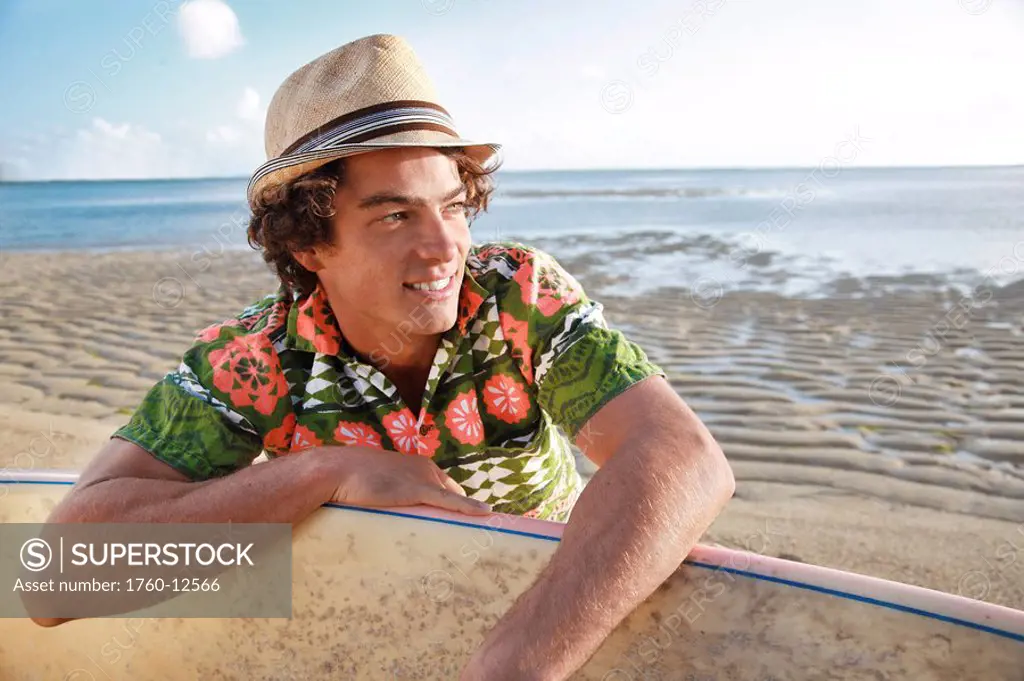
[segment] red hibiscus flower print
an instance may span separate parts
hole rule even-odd
[[[499,318],[503,335],[510,341],[512,348],[512,356],[519,361],[521,370],[528,384],[533,384],[532,352],[528,342],[528,324],[507,313],[500,313]]]
[[[445,422],[448,428],[459,442],[466,445],[479,445],[483,440],[483,425],[478,409],[478,397],[475,389],[471,388],[468,392],[460,393],[454,398],[445,411]]]
[[[532,306],[536,305],[537,297],[537,283],[534,278],[534,271],[532,265],[527,263],[520,266],[512,278],[519,286],[521,290],[521,296],[523,304],[528,306]]]
[[[551,316],[565,305],[571,305],[579,301],[581,288],[577,281],[568,273],[552,263],[543,269],[537,303],[539,311],[546,316]]]
[[[505,250],[502,246],[496,245],[490,245],[486,246],[483,246],[476,250],[476,257],[483,262],[485,262]]]
[[[384,416],[382,420],[388,434],[394,443],[398,451],[405,453],[415,453],[419,436],[416,421],[410,409],[406,408]]]
[[[383,418],[384,425],[397,450],[402,453],[426,456],[432,457],[440,445],[439,433],[432,415],[426,413],[422,427],[417,427],[417,422],[410,409],[406,408],[389,414]]]
[[[530,407],[529,397],[517,381],[510,376],[503,374],[497,374],[486,382],[484,388],[484,400],[487,412],[493,416],[507,423],[513,424],[522,421],[526,416]]]
[[[505,251],[507,255],[511,257],[515,262],[521,265],[527,264],[532,260],[533,255],[530,251],[520,248],[507,248]]]
[[[316,289],[304,300],[299,305],[299,310],[297,315],[296,330],[297,334],[311,343],[318,352],[330,355],[336,355],[340,350],[340,331],[335,317],[325,294],[319,284]]]
[[[242,322],[238,320],[228,320],[230,321],[211,325],[200,331],[195,337],[195,341],[202,342],[211,342],[219,338],[221,330],[225,328],[243,328]]]
[[[295,453],[309,448],[321,446],[324,444],[309,427],[299,425],[295,429],[291,442],[290,452]]]
[[[209,342],[219,339],[221,329],[238,328],[250,331],[265,322],[260,332],[268,333],[287,323],[287,318],[289,310],[289,305],[283,301],[278,301],[271,306],[261,311],[241,319],[233,319],[207,327],[196,335],[195,341]]]
[[[550,317],[560,310],[564,304],[568,304],[570,301],[556,297],[556,291],[549,288],[541,288],[538,297],[536,305],[539,311],[545,316]]]
[[[289,446],[293,439],[293,433],[295,429],[296,419],[294,413],[289,413],[278,427],[273,429],[266,434],[263,439],[263,445],[264,449],[267,453],[275,456],[289,453]]]
[[[267,322],[263,330],[264,333],[270,333],[286,325],[288,316],[290,309],[290,305],[283,301],[279,301],[271,306],[266,312]],[[260,319],[264,316],[260,314]]]
[[[259,414],[268,415],[273,413],[280,399],[288,396],[288,385],[281,368],[280,361],[267,336],[259,335],[241,336],[230,341],[224,347],[210,352],[208,356],[213,372],[213,384],[218,390],[227,395],[229,404],[235,407],[253,407]]]
[[[373,428],[366,424],[341,421],[337,426],[334,432],[335,440],[341,444],[368,447],[379,449],[383,449],[382,445],[381,436]]]
[[[464,277],[462,288],[460,293],[459,308],[457,324],[462,334],[466,333],[469,322],[479,309],[483,301],[482,297],[470,288],[468,278]]]
[[[564,306],[576,303],[580,298],[580,285],[568,273],[561,270],[555,262],[536,262],[523,264],[515,273],[514,279],[520,287],[522,300],[525,305],[534,306],[545,316],[551,317]]]

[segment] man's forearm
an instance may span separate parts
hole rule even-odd
[[[337,483],[323,473],[324,460],[310,450],[305,453],[283,457],[249,467],[225,477],[199,482],[123,477],[97,481],[73,490],[49,518],[47,522],[199,523],[250,522],[273,523],[295,523],[308,516],[329,499]]]
[[[133,477],[88,477],[72,490],[51,513],[46,523],[223,523],[227,522],[296,523],[308,516],[332,496],[331,475],[324,475],[326,459],[311,452],[283,457],[249,467],[222,478],[199,482]],[[75,618],[32,617],[33,621],[42,626],[53,627]]]
[[[489,634],[480,651],[495,662],[494,667],[485,663],[495,679],[564,679],[585,663],[614,628],[676,570],[731,496],[734,487],[730,468],[713,440],[689,434],[662,430],[656,435],[641,436],[628,444],[629,449],[617,454],[594,476],[577,503],[558,550],[539,578]]]

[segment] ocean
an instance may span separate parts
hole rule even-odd
[[[589,250],[600,256],[605,242],[633,235],[644,247],[642,257],[606,257],[607,266],[625,272],[635,293],[659,285],[691,286],[709,277],[735,288],[775,289],[790,295],[814,295],[824,283],[838,279],[940,274],[966,286],[987,277],[1001,284],[1024,277],[1024,167],[904,169],[824,168],[813,169],[548,171],[544,172],[499,171],[492,207],[473,224],[474,241],[508,239],[540,243],[557,256]],[[11,258],[21,251],[149,249],[245,249],[245,178],[218,179],[25,183],[0,184],[0,250]]]

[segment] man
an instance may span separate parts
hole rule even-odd
[[[732,472],[712,437],[636,345],[606,326],[599,304],[590,300],[575,279],[545,252],[512,242],[471,246],[469,219],[488,205],[496,146],[460,139],[411,49],[402,39],[381,34],[350,43],[297,70],[278,90],[269,108],[265,132],[269,159],[250,181],[250,239],[280,276],[282,288],[229,321],[202,331],[176,371],[154,386],[133,416],[83,473],[79,484],[51,516],[51,522],[299,522],[328,500],[377,507],[423,503],[480,516],[491,510],[569,521],[560,547],[541,577],[490,633],[465,670],[463,679],[563,679],[583,664],[612,629],[675,570],[733,493]],[[558,426],[601,468],[583,492],[567,439]],[[262,450],[271,461],[249,465]]]

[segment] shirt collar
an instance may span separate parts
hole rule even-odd
[[[296,300],[289,311],[285,343],[286,347],[302,351],[337,356],[347,361],[358,361],[353,351],[344,338],[322,285],[318,282],[313,292]],[[485,300],[492,294],[472,276],[468,266],[465,270],[459,295],[458,314],[455,326],[463,336]]]

